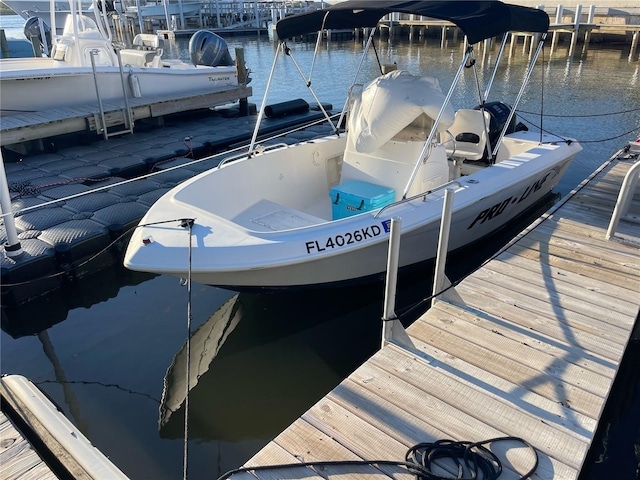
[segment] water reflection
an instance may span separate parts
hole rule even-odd
[[[209,319],[192,334],[190,347],[191,353],[189,408],[189,432],[192,439],[232,442],[254,439],[268,439],[276,435],[337,384],[365,359],[375,352],[380,340],[381,285],[372,285],[342,289],[329,302],[323,292],[301,292],[294,294],[257,295],[244,293],[235,295],[211,315]],[[184,431],[184,402],[186,390],[186,344],[174,357],[165,377],[163,397],[160,409],[159,429],[161,438],[182,438]]]
[[[20,305],[3,305],[1,312],[1,329],[15,339],[25,336],[35,335],[65,320],[72,309],[79,308],[89,308],[93,305],[117,297],[121,288],[140,284],[154,277],[152,274],[131,271],[118,264],[110,268],[99,270],[95,273],[74,281],[65,281],[59,289]]]

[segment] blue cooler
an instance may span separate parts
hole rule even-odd
[[[332,216],[333,220],[347,217],[368,211],[375,210],[392,203],[395,199],[395,190],[392,188],[355,180],[338,185],[331,190],[329,194],[332,202]]]

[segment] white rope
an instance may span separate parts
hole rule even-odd
[[[192,263],[192,235],[194,219],[185,219],[181,226],[188,227],[189,231],[188,265],[187,288],[188,293],[187,312],[187,329],[186,352],[187,357],[186,366],[186,382],[184,424],[184,442],[183,465],[183,480],[187,480],[188,476],[188,443],[189,435],[188,431],[189,409],[190,374],[190,346],[191,316],[191,285]]]

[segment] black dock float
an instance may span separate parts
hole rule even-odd
[[[17,257],[2,256],[0,263],[1,274],[0,281],[3,304],[20,305],[61,287],[66,282],[71,282],[121,262],[128,236],[154,202],[177,184],[217,165],[223,156],[215,155],[233,148],[246,147],[253,134],[256,115],[240,117],[234,109],[222,109],[205,114],[195,112],[168,117],[164,127],[156,127],[115,138],[89,141],[81,134],[48,138],[52,151],[25,155],[3,148],[3,155],[16,226],[24,254]],[[323,121],[324,115],[312,105],[309,111],[263,119],[258,136],[259,141],[304,125]],[[264,143],[295,143],[328,134],[332,130],[325,122]],[[0,242],[7,243],[5,228],[0,230]],[[138,178],[153,173],[148,178]]]

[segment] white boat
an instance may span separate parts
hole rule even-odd
[[[144,2],[139,5],[129,5],[125,7],[124,15],[136,17],[140,16],[144,18],[158,18],[163,19],[170,18],[174,15],[196,16],[201,12],[202,6],[201,2],[191,2],[185,1],[176,3],[172,3],[168,2]]]
[[[176,59],[163,59],[163,39],[155,34],[137,34],[130,48],[115,49],[108,27],[104,27],[104,23],[74,12],[67,17],[62,35],[53,35],[50,57],[10,58],[0,60],[0,112],[4,115],[93,104],[110,101],[122,101],[126,98],[186,94],[190,92],[214,92],[238,85],[237,70],[223,39],[210,32],[202,31],[196,32],[190,42],[192,65]]]
[[[318,287],[383,278],[386,267],[391,218],[401,217],[400,268],[434,260],[445,191],[454,191],[449,251],[460,249],[495,232],[550,194],[581,147],[576,141],[515,127],[515,111],[542,45],[550,21],[542,10],[507,5],[497,1],[433,1],[345,1],[321,11],[287,17],[276,25],[280,45],[275,58],[286,48],[288,56],[294,53],[285,39],[324,29],[373,28],[364,50],[370,46],[376,25],[385,14],[398,12],[452,21],[464,31],[469,43],[448,93],[442,93],[436,80],[395,70],[369,82],[361,88],[351,88],[348,102],[346,131],[298,144],[258,148],[255,133],[246,157],[224,162],[169,191],[153,205],[131,237],[123,263],[130,269],[189,278],[198,282],[240,290]],[[467,64],[475,71],[473,44],[495,36],[503,36],[498,63],[509,31],[536,33],[540,39],[512,108],[501,102],[487,102],[493,75],[476,108],[453,110],[450,100]]]
[[[67,15],[71,13],[71,8],[69,0],[55,0],[52,2],[49,0],[3,0],[4,3],[16,13],[26,20],[31,17],[38,17],[47,24],[51,26],[51,11],[55,14],[56,23],[59,27],[63,26]],[[81,3],[81,11],[85,14],[93,15],[92,0],[83,0]]]

